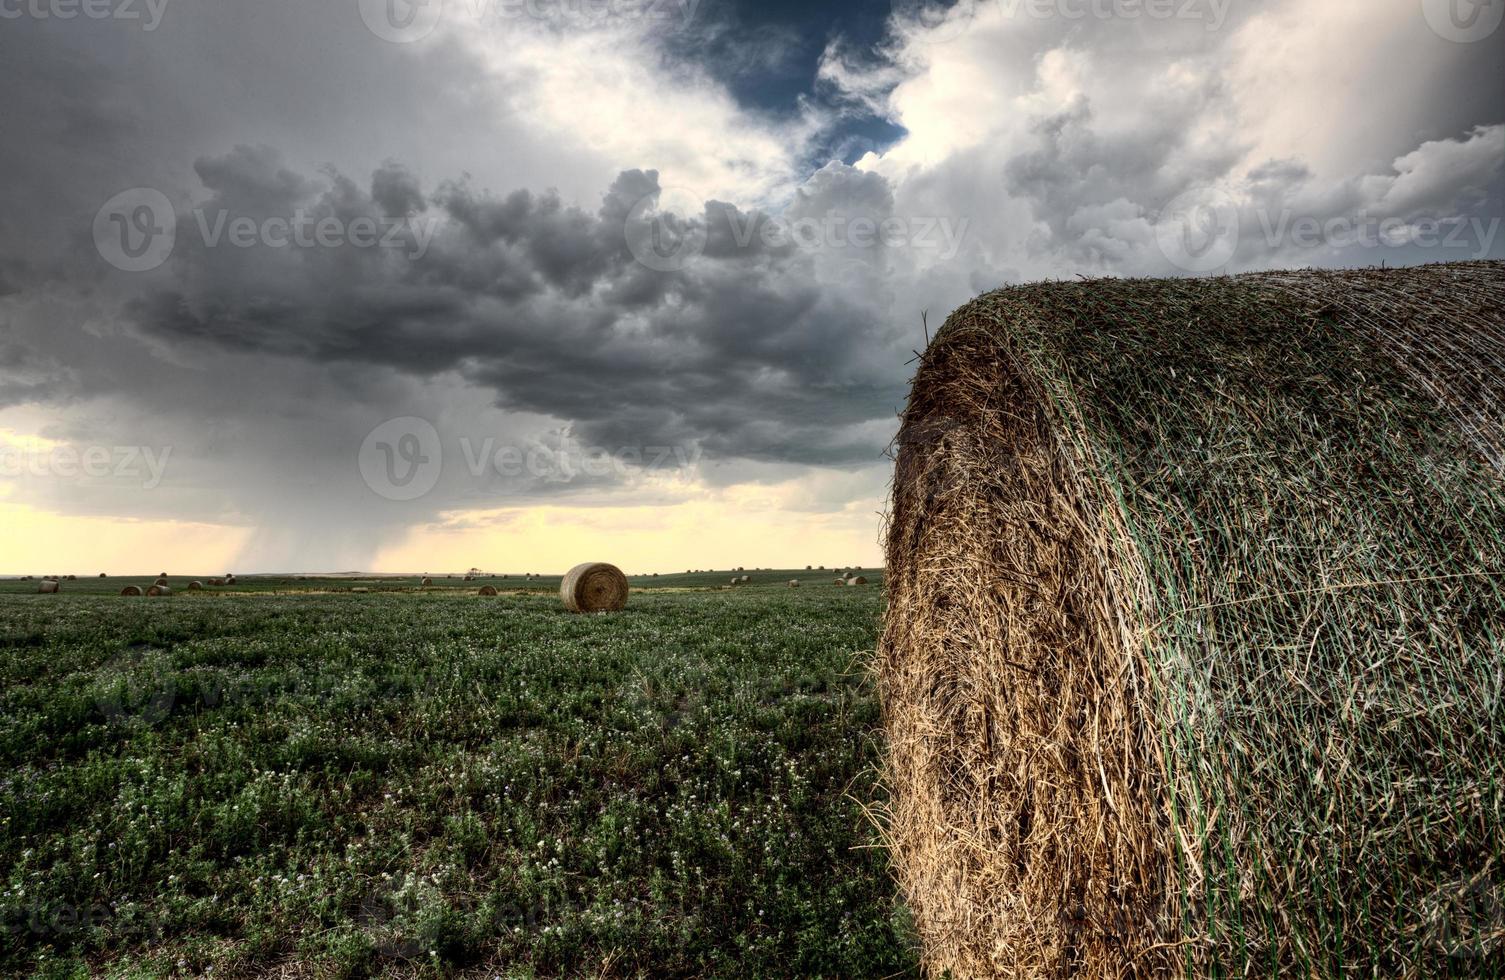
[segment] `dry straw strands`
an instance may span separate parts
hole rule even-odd
[[[1289,272],[1191,280],[1058,282],[989,293],[952,314],[923,356],[903,418],[887,532],[888,606],[876,665],[887,737],[888,839],[931,975],[1085,976],[1490,974],[1505,958],[1505,793],[1499,638],[1505,637],[1505,487],[1499,471],[1505,399],[1505,264],[1497,262],[1343,272]]]
[[[577,565],[564,576],[560,588],[560,596],[566,608],[572,612],[591,612],[614,611],[622,609],[627,601],[629,588],[625,575],[614,565],[596,562]]]

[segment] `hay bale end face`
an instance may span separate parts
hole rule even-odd
[[[560,596],[566,608],[572,612],[604,612],[621,610],[627,602],[629,587],[626,577],[619,568],[611,564],[596,562],[577,565],[564,576],[560,588]]]
[[[49,579],[44,579],[39,582],[37,590],[39,594],[53,594],[60,592],[60,585],[58,581]]]
[[[162,597],[172,595],[172,589],[166,585],[154,585],[146,589],[146,595],[150,597]]]
[[[478,595],[483,596],[495,596],[499,594],[495,586],[487,585],[478,590]]]
[[[875,663],[885,731],[891,861],[921,941],[924,973],[969,976],[1454,975],[1459,941],[1498,962],[1501,918],[1456,899],[1463,889],[1505,908],[1505,799],[1493,759],[1503,753],[1497,692],[1505,538],[1505,262],[1475,262],[1381,270],[1273,272],[1211,279],[1062,281],[990,292],[952,314],[920,360],[899,433],[886,544],[887,609]]]
[[[139,597],[143,595],[143,590],[138,586],[130,585],[121,589],[119,595],[123,597]]]
[[[202,590],[203,586],[201,582],[196,580],[188,582],[187,590],[192,591],[198,591]]]
[[[427,587],[434,585],[432,579],[428,577],[423,577],[420,582],[420,586]]]
[[[858,575],[847,578],[844,583],[848,586],[860,586],[868,584],[868,580],[865,576]]]
[[[793,579],[788,582],[788,586],[792,588],[797,588],[801,585],[798,579]]]
[[[166,586],[169,584],[168,580],[164,577],[159,577],[154,583],[155,585],[160,586]]]

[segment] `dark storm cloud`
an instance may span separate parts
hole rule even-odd
[[[145,335],[165,341],[290,357],[316,363],[354,363],[430,377],[451,371],[493,392],[498,407],[572,421],[584,438],[606,445],[694,444],[714,456],[835,464],[874,460],[881,447],[847,432],[845,426],[891,417],[901,396],[896,341],[881,304],[887,252],[880,246],[858,250],[847,289],[820,278],[821,253],[763,233],[770,217],[707,201],[698,214],[668,216],[670,231],[705,232],[704,247],[680,268],[650,269],[628,246],[630,225],[646,226],[660,192],[656,171],[623,171],[593,213],[564,203],[554,193],[522,190],[496,195],[456,180],[426,191],[400,165],[388,164],[363,185],[332,171],[317,179],[294,173],[267,147],[241,147],[193,165],[210,196],[180,215],[168,283],[127,304],[128,319]],[[205,230],[245,217],[258,224],[297,214],[308,224],[386,219],[394,247],[239,247],[205,240]],[[880,221],[893,213],[893,199],[882,177],[833,166],[813,177],[788,213],[793,217],[847,214]]]

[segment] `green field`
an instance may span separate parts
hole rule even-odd
[[[50,975],[413,975],[913,975],[915,946],[867,809],[881,800],[876,783],[878,709],[866,669],[882,601],[879,587],[835,588],[830,572],[751,572],[751,586],[724,587],[732,572],[633,578],[634,595],[622,614],[569,616],[553,593],[559,579],[441,578],[425,591],[412,579],[240,579],[235,588],[185,592],[154,600],[114,595],[145,578],[64,581],[62,595],[34,595],[36,582],[0,582],[3,784],[0,788],[1,972]],[[495,599],[473,594],[484,583],[503,590]]]

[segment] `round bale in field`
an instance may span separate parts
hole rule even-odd
[[[432,579],[428,577],[421,578],[420,586],[429,587],[433,585]]]
[[[885,844],[918,937],[923,975],[985,976],[1500,975],[1505,815],[1501,802],[1500,676],[1505,546],[1505,261],[1476,261],[1393,268],[1277,271],[1205,278],[1081,280],[1002,288],[952,313],[920,359],[898,437],[884,570],[888,601],[875,662],[884,729]]]
[[[734,586],[740,584],[741,580],[739,576],[733,576],[730,580],[730,584]]]
[[[72,574],[66,575],[66,580],[71,581],[76,581],[76,575]]]
[[[480,588],[477,595],[484,596],[495,596],[499,593],[494,586],[487,585]]]
[[[561,599],[568,610],[575,612],[615,611],[624,608],[628,597],[629,587],[626,577],[619,568],[608,563],[595,562],[577,565],[564,576],[560,588]]]
[[[801,585],[798,579],[793,579],[788,582],[788,586],[791,588],[797,588]]]
[[[60,586],[58,581],[49,579],[45,579],[39,582],[38,589],[38,594],[52,594],[60,591]]]
[[[236,580],[234,576],[227,576],[225,580],[225,585],[232,586],[236,584]]]
[[[102,572],[97,576],[102,579],[103,579],[107,577],[106,573]]]
[[[847,579],[845,584],[848,586],[859,586],[868,584],[868,581],[865,576],[857,575]]]
[[[146,590],[147,596],[153,597],[168,596],[172,595],[172,589],[164,585],[154,585]]]
[[[203,587],[202,583],[196,580],[188,582],[187,589],[190,591],[200,591]]]
[[[123,597],[139,597],[143,595],[143,590],[138,586],[134,585],[130,585],[123,588],[119,594]]]
[[[166,586],[169,584],[167,579],[164,577],[159,577],[154,583],[155,585],[160,586]]]

